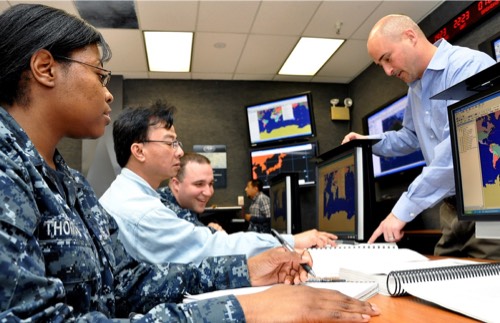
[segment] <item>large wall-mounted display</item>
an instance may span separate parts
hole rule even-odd
[[[246,111],[248,126],[248,130],[250,141],[250,146],[255,147],[265,145],[276,144],[312,138],[316,136],[312,99],[311,92],[307,92],[291,96],[249,105],[246,106]]]

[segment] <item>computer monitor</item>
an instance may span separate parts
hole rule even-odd
[[[497,63],[500,62],[500,32],[497,32],[484,41],[478,44],[478,49],[488,54],[494,59],[495,59]]]
[[[494,58],[496,59],[496,62],[500,62],[500,35],[498,38],[493,40],[492,43],[493,50],[494,54]]]
[[[488,90],[484,91],[454,104],[448,107],[450,126],[450,136],[452,148],[456,191],[458,216],[460,220],[476,220],[476,238],[495,238],[500,239],[500,84]]]
[[[320,156],[321,161],[317,165],[316,197],[317,201],[317,229],[333,233],[343,240],[366,241],[373,230],[372,217],[374,202],[374,189],[371,145],[375,142],[371,140],[353,140],[330,151]]]
[[[366,134],[372,135],[381,133],[392,130],[396,131],[402,128],[404,115],[408,100],[407,94],[393,100],[387,103],[368,114],[363,119]],[[392,157],[388,157],[373,155],[374,178],[378,179],[391,174],[401,174],[406,171],[414,169],[420,171],[425,164],[425,161],[421,150],[419,150],[404,156]]]
[[[314,116],[313,111],[312,96],[310,92],[306,92],[289,96],[249,105],[246,106],[247,124],[249,133],[250,145],[252,147],[281,144],[294,141],[310,139],[316,136]]]
[[[289,234],[293,234],[301,232],[300,193],[299,195],[298,174],[296,173],[282,173],[270,179],[269,195],[271,206],[271,227],[280,233]]]
[[[299,174],[299,186],[310,186],[314,185],[316,177],[315,175],[316,165],[315,161],[318,149],[316,141],[302,144],[290,144],[251,150],[251,170],[253,179],[260,179],[263,183],[265,189],[269,188],[271,178],[283,172],[295,172]]]

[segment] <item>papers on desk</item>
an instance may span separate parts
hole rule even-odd
[[[318,278],[326,278],[339,277],[340,268],[348,268],[360,270],[368,270],[379,265],[394,266],[398,264],[419,261],[428,261],[428,258],[415,251],[408,249],[399,249],[396,244],[390,243],[376,243],[374,244],[361,244],[349,245],[345,244],[334,247],[318,248],[309,249],[313,262],[313,269]]]
[[[414,296],[436,304],[448,309],[468,316],[481,321],[491,323],[496,322],[500,322],[500,317],[497,309],[500,303],[500,275],[495,276],[467,278],[468,279],[438,281],[422,283],[405,284],[405,289],[409,294]]]
[[[500,303],[500,263],[483,263],[478,262],[470,264],[420,269],[414,269],[402,271],[394,271],[388,274],[388,289],[391,295],[399,295],[406,293],[476,319],[486,322],[500,322],[497,308]]]
[[[347,246],[334,248],[316,249],[310,250],[313,261],[313,269],[319,277],[334,277],[351,281],[368,281],[377,283],[380,294],[398,296],[406,293],[441,306],[448,309],[485,322],[500,322],[499,316],[496,309],[500,303],[500,263],[483,263],[467,260],[450,258],[435,260],[431,260],[418,253],[408,249],[399,249],[395,246],[370,246],[356,245],[352,247]]]
[[[304,284],[316,288],[321,288],[339,291],[344,294],[361,300],[366,300],[376,294],[378,290],[378,285],[373,282],[309,282]],[[183,301],[184,303],[188,303],[194,301],[217,297],[229,295],[243,295],[256,293],[264,291],[273,286],[264,286],[260,287],[250,287],[233,289],[221,290],[195,295],[187,295]]]

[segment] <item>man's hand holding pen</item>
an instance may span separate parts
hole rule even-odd
[[[271,249],[252,257],[248,261],[249,274],[252,287],[253,286],[260,286],[280,283],[289,284],[299,284],[308,280],[308,273],[303,267],[303,265],[312,266],[312,259],[308,252],[299,253],[297,252],[291,252],[286,249],[281,247]]]
[[[287,250],[291,253],[296,253],[295,249],[274,229],[271,229],[271,234],[278,240],[285,250]],[[301,263],[301,266],[305,269],[308,274],[313,276],[314,277],[316,276],[312,269],[311,265],[306,263]]]

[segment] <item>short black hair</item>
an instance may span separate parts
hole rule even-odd
[[[159,100],[148,107],[143,106],[135,108],[130,107],[124,110],[113,124],[113,137],[115,154],[118,164],[123,168],[127,163],[131,155],[131,147],[133,143],[139,143],[148,140],[148,133],[149,127],[159,124],[164,124],[166,129],[170,129],[173,125],[174,119],[173,117],[176,111],[175,107],[164,101]]]
[[[85,21],[62,10],[39,4],[18,4],[4,11],[0,16],[0,104],[6,104],[11,105],[15,102],[27,102],[29,98],[23,85],[22,73],[30,69],[30,61],[33,54],[42,49],[48,50],[54,56],[69,56],[72,51],[94,44],[100,46],[102,55],[101,62],[109,61],[111,57],[111,51],[100,32]]]
[[[258,179],[251,179],[247,182],[250,182],[253,187],[257,187],[260,193],[261,192],[263,191],[263,184],[262,180],[261,180],[257,178]]]
[[[210,159],[204,155],[198,153],[192,152],[185,152],[183,156],[180,159],[180,168],[176,176],[175,177],[181,182],[182,182],[184,178],[186,165],[190,162],[192,162],[198,164],[206,164],[211,165]]]

